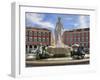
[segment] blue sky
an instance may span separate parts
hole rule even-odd
[[[28,12],[24,15],[26,16],[25,19],[25,25],[28,27],[37,27],[46,28],[51,30],[55,29],[56,24],[59,16],[60,18],[61,16],[61,23],[62,23],[65,30],[75,29],[80,28],[86,28],[90,26],[90,16],[88,15],[72,14],[60,14],[56,13],[58,14],[52,13],[36,13]]]

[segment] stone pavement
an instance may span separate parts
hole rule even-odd
[[[59,65],[71,65],[84,64],[89,64],[89,57],[85,57],[84,59],[73,59],[70,57],[67,58],[65,57],[61,58],[51,58],[38,60],[28,61],[26,61],[26,66],[28,67],[41,66],[51,66],[56,65],[54,66]]]

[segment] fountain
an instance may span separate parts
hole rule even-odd
[[[69,51],[68,47],[69,49],[69,47],[64,44],[62,38],[63,40],[62,36],[63,34],[63,30],[64,28],[61,22],[61,17],[58,17],[58,22],[57,20],[56,26],[54,31],[54,35],[55,39],[51,39],[55,41],[51,41],[54,43],[50,45],[55,45],[51,47],[50,46],[48,50],[49,52],[50,53],[58,55],[63,55],[61,54],[68,55]]]

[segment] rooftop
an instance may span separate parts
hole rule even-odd
[[[43,30],[52,31],[46,28],[44,28],[34,27],[26,27],[26,29],[34,29],[39,30]]]
[[[91,29],[89,28],[79,28],[81,29],[77,29],[67,30],[64,32],[71,32],[76,31],[80,31],[84,30],[85,31],[89,31]]]

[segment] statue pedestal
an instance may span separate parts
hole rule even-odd
[[[53,54],[53,57],[69,57],[70,49],[66,48],[57,47],[59,48],[56,47],[54,48],[50,47],[52,48],[48,48],[47,52],[48,50],[49,54]]]
[[[56,45],[55,43],[56,48],[65,48],[66,46],[62,41],[61,37],[59,35],[58,37],[58,41],[56,41]]]

